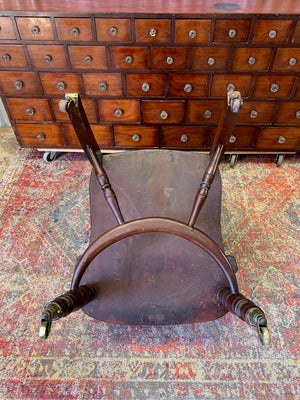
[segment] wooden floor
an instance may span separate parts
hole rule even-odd
[[[3,127],[5,128],[0,128],[0,178],[2,177],[7,167],[11,162],[15,156],[15,154],[19,146],[16,139],[12,129],[9,127]]]

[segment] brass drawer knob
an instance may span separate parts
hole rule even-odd
[[[78,36],[80,32],[78,28],[77,27],[73,27],[71,30],[71,35],[74,36]]]
[[[115,116],[117,117],[121,117],[123,114],[123,110],[118,108],[118,109],[115,110]]]
[[[209,111],[208,109],[204,111],[204,117],[208,119],[211,118],[212,114],[210,110]]]
[[[86,57],[85,55],[84,61],[87,63],[91,63],[92,61],[92,57],[88,55]]]
[[[157,30],[155,28],[151,28],[149,32],[149,36],[152,37],[156,37],[157,33]]]
[[[11,60],[11,56],[8,54],[3,54],[2,57],[3,60],[7,62]]]
[[[280,144],[284,144],[286,142],[286,138],[283,136],[279,136],[278,139],[278,143]]]
[[[64,90],[66,86],[64,82],[58,82],[57,85],[57,89],[60,90]]]
[[[232,38],[236,36],[237,32],[235,29],[231,29],[228,31],[228,35],[231,39]]]
[[[277,36],[277,31],[275,30],[270,30],[269,33],[269,37],[273,39],[274,38]]]
[[[189,33],[189,37],[193,39],[194,38],[197,36],[197,32],[194,30],[190,30]]]
[[[297,110],[295,114],[295,117],[298,119],[300,119],[300,110]]]
[[[30,107],[29,106],[26,110],[26,114],[30,116],[32,116],[33,115],[35,111],[34,108]]]
[[[133,61],[133,57],[132,56],[128,56],[125,58],[125,62],[128,64],[131,64]]]
[[[166,60],[167,64],[172,65],[174,61],[172,57],[169,56],[169,58],[168,56]]]
[[[184,88],[184,92],[189,93],[192,91],[192,85],[188,83],[186,84],[185,84]]]
[[[138,134],[134,134],[132,137],[132,139],[134,142],[138,142],[140,140],[140,136]]]
[[[279,85],[274,83],[272,84],[271,84],[270,88],[271,92],[276,93],[279,89]]]
[[[111,36],[115,36],[117,34],[118,30],[116,27],[112,27],[109,29],[109,33]]]
[[[213,57],[209,57],[211,58],[208,58],[207,63],[210,65],[214,65],[215,63],[215,59]]]
[[[297,59],[295,58],[290,58],[289,63],[289,65],[293,66],[297,63]]]
[[[45,134],[43,133],[39,133],[38,132],[37,139],[42,141],[43,140],[45,139]]]
[[[162,111],[161,111],[160,115],[161,119],[165,120],[166,119],[168,118],[168,113],[164,110]]]
[[[183,134],[180,139],[182,143],[186,143],[188,140],[188,136],[184,134]]]
[[[231,83],[230,82],[227,86],[227,90],[235,90],[235,85]]]
[[[46,55],[44,58],[45,62],[51,62],[52,60],[52,56],[50,55]]]
[[[100,81],[99,88],[101,91],[106,91],[108,87],[106,82],[102,81],[101,83]]]
[[[251,110],[250,113],[250,118],[251,118],[255,119],[258,115],[258,112],[255,110]]]
[[[150,86],[148,82],[144,82],[142,85],[142,89],[144,92],[148,92],[150,90]]]
[[[19,80],[17,80],[16,82],[15,80],[14,87],[19,90],[23,88],[23,82]]]
[[[38,34],[40,32],[40,28],[38,26],[34,26],[31,28],[31,32],[34,34]]]
[[[237,139],[236,138],[234,135],[231,135],[229,139],[230,144],[231,143],[235,143]]]
[[[253,56],[249,57],[248,62],[250,65],[254,65],[256,61],[255,57],[251,57]]]

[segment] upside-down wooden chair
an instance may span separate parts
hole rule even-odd
[[[78,94],[68,94],[60,103],[60,109],[68,113],[79,140],[93,168],[90,181],[91,243],[76,265],[70,290],[45,306],[41,316],[40,337],[48,337],[52,321],[57,320],[80,308],[92,318],[110,323],[143,325],[196,323],[217,319],[229,311],[256,328],[262,344],[268,344],[270,339],[266,317],[261,309],[239,292],[236,276],[237,269],[234,257],[224,255],[220,224],[221,196],[221,180],[218,167],[230,138],[242,100],[239,92],[229,91],[215,136],[212,143],[210,155],[172,150],[141,150],[118,153],[103,156],[93,135]],[[110,183],[116,188],[116,194]]]

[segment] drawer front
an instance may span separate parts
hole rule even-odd
[[[261,75],[256,77],[254,89],[253,96],[254,97],[268,98],[289,97],[292,88],[295,80],[295,76],[275,75]]]
[[[92,69],[107,70],[106,50],[104,46],[69,46],[68,49],[70,57],[71,64],[73,68],[84,69]]]
[[[174,98],[179,97],[203,97],[207,95],[207,75],[192,75],[188,74],[184,75],[174,74],[175,75],[170,75],[169,80],[169,96]]]
[[[148,65],[147,49],[143,47],[111,47],[111,57],[112,65],[114,69],[128,70],[135,69],[147,69]]]
[[[228,64],[230,49],[228,48],[204,48],[201,47],[193,49],[191,68],[194,71],[209,71],[226,70]]]
[[[145,123],[164,124],[179,124],[183,122],[184,118],[185,102],[183,101],[152,101],[143,101],[142,110],[143,115],[143,119]]]
[[[55,94],[63,96],[65,92],[66,93],[70,93],[72,92],[77,93],[81,93],[80,83],[78,74],[72,73],[53,73],[41,72],[40,77],[45,94]]]
[[[232,68],[233,70],[250,71],[263,71],[268,69],[272,52],[272,48],[243,48],[235,48]]]
[[[97,121],[96,108],[93,100],[91,99],[83,99],[85,98],[81,99],[89,122],[95,122]],[[59,103],[61,99],[62,98],[52,98],[51,100],[55,115],[57,121],[68,121],[69,123],[70,119],[68,113],[62,112],[59,109]]]
[[[112,142],[110,128],[108,125],[100,124],[102,125],[95,125],[91,124],[91,128],[94,134],[96,140],[100,148],[111,148],[112,146]],[[71,124],[65,124],[64,127],[65,136],[67,143],[69,147],[77,148],[81,148],[81,146],[77,136],[73,127]]]
[[[223,110],[225,106],[225,101],[188,101],[187,114],[188,122],[190,123],[213,124],[218,124]]]
[[[18,124],[16,127],[20,140],[21,144],[25,146],[30,146],[42,148],[47,147],[64,147],[64,141],[61,127],[57,125],[52,124],[48,125],[40,124]]]
[[[140,116],[140,111],[139,102],[135,100],[116,100],[113,99],[109,100],[98,100],[98,108],[100,117],[100,121],[107,122],[139,122]]]
[[[127,19],[122,19],[100,18],[96,18],[96,22],[97,36],[98,41],[109,42],[129,42],[132,40],[131,36],[131,32],[130,19],[126,18]]]
[[[55,68],[60,69],[67,68],[66,55],[63,45],[42,45],[44,46],[36,45],[27,45],[27,47],[31,63],[34,68],[50,69]]]
[[[300,49],[298,48],[279,48],[278,47],[272,70],[277,71],[284,70],[291,71],[300,72]]]
[[[88,18],[56,18],[55,21],[59,39],[66,41],[92,41],[93,39],[92,31],[91,26],[91,20]]]
[[[139,42],[170,42],[171,34],[171,20],[165,19],[135,19],[135,27],[136,41]]]
[[[114,128],[114,132],[115,142],[116,146],[121,147],[158,147],[158,136],[157,127],[147,126],[148,127],[142,126],[128,125],[124,126],[120,125],[116,125]]]
[[[26,120],[37,121],[52,121],[52,116],[50,111],[49,104],[47,99],[39,99],[17,98],[8,98],[7,101],[12,117],[16,121]]]
[[[243,98],[248,95],[252,77],[251,75],[234,75],[215,75],[213,78],[213,82],[211,90],[211,97],[224,97],[229,89],[236,90],[240,91]]]
[[[175,42],[180,43],[205,43],[209,42],[210,37],[211,25],[211,20],[199,19],[200,20],[183,19],[183,20],[179,19],[175,21]]]
[[[16,36],[14,28],[14,24],[10,17],[0,17],[0,39],[16,39]]]
[[[153,96],[160,97],[164,96],[165,92],[165,82],[166,76],[163,74],[132,74],[128,73],[127,76],[127,96],[135,96],[144,97]]]
[[[28,65],[24,52],[23,47],[22,45],[0,45],[0,67],[9,68],[19,67],[22,68],[27,67]]]
[[[41,90],[36,74],[33,72],[27,71],[25,72],[1,71],[0,76],[0,85],[1,89],[4,94],[13,95],[41,95]]]
[[[160,70],[183,70],[187,68],[188,49],[186,48],[162,47],[156,47],[152,49],[152,68]]]
[[[300,125],[300,102],[282,102],[284,103],[280,103],[278,111],[276,116],[275,123],[279,124],[288,125],[286,124]]]
[[[214,42],[244,42],[248,41],[248,38],[251,24],[250,20],[231,20],[216,20],[214,36]]]
[[[86,73],[82,75],[86,95],[94,96],[109,97],[115,96],[116,97],[121,97],[123,93],[122,88],[122,79],[121,74],[115,73]]]
[[[54,36],[52,28],[51,21],[49,17],[16,17],[17,24],[20,35],[23,40],[43,40],[47,41],[50,40],[54,40]]]
[[[179,148],[191,148],[204,149],[206,145],[207,127],[183,126],[164,126],[162,129],[162,147]]]
[[[226,145],[226,149],[235,150],[253,150],[255,147],[255,143],[257,135],[257,128],[255,127],[246,127],[236,126],[233,130],[230,140]],[[212,142],[213,135],[216,133],[217,127],[213,127],[211,130],[210,138],[210,142]]]
[[[260,130],[260,131],[256,147],[259,150],[267,150],[282,151],[289,150],[296,151],[300,150],[300,128],[264,128]]]
[[[255,25],[253,37],[253,42],[256,43],[261,42],[266,43],[286,42],[290,31],[292,26],[292,21],[288,20],[258,20]]]
[[[292,38],[292,43],[300,43],[300,20],[298,20],[296,24],[296,25],[293,37]]]
[[[270,102],[244,101],[242,107],[239,111],[237,119],[237,123],[251,123],[256,124],[267,123],[271,123],[275,110],[276,102]]]

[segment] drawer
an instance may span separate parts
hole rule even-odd
[[[0,45],[0,67],[9,68],[19,67],[22,68],[27,67],[28,65],[24,52],[23,47],[22,45]]]
[[[42,84],[45,94],[53,94],[62,95],[62,97],[64,93],[81,93],[80,83],[79,76],[74,73],[54,73],[40,72],[40,76]]]
[[[112,99],[108,100],[98,100],[98,106],[100,118],[100,121],[107,122],[139,122],[140,116],[140,111],[139,102],[135,100],[117,100]]]
[[[251,22],[252,21],[244,19],[238,20],[232,20],[228,19],[224,20],[220,19],[221,20],[217,19],[215,25],[214,42],[247,42],[248,40],[249,33]]]
[[[111,47],[111,57],[112,67],[115,69],[121,69],[125,70],[136,69],[147,69],[148,65],[147,49],[143,47]]]
[[[252,78],[251,75],[236,75],[233,74],[229,75],[214,75],[213,80],[211,91],[211,97],[222,97],[227,96],[227,90],[231,89],[236,90],[241,92],[241,97],[247,97]]]
[[[61,126],[53,124],[46,125],[40,124],[17,124],[16,127],[20,140],[21,144],[25,146],[32,146],[41,148],[48,147],[64,147],[64,140],[61,128]]]
[[[14,28],[14,24],[10,17],[0,17],[0,39],[16,39],[15,29]]]
[[[209,19],[177,19],[175,22],[175,42],[180,43],[205,43],[209,42],[210,37],[211,25],[211,20]]]
[[[152,66],[154,69],[165,70],[183,70],[187,68],[188,48],[161,47],[152,48]]]
[[[17,24],[21,38],[24,40],[43,40],[47,41],[50,40],[54,40],[54,36],[51,23],[51,19],[48,17],[16,17]]]
[[[98,144],[101,148],[111,148],[112,146],[112,142],[110,128],[108,125],[95,125],[91,124],[91,128]],[[81,148],[81,146],[77,136],[73,127],[71,124],[65,124],[64,127],[65,136],[67,143],[68,146],[72,148]]]
[[[68,49],[70,57],[71,64],[73,68],[84,69],[98,69],[107,70],[106,50],[104,46],[69,46]]]
[[[31,71],[22,72],[8,71],[1,71],[0,76],[0,85],[1,89],[4,94],[13,95],[37,95],[41,94],[41,89],[37,77],[35,73]]]
[[[300,81],[298,78],[298,84],[296,89],[295,96],[293,97],[300,98]]]
[[[123,95],[122,88],[122,79],[121,74],[117,73],[86,73],[81,76],[83,76],[83,80],[85,91],[87,95],[104,97],[117,96],[121,97]]]
[[[58,68],[67,68],[66,55],[63,45],[42,45],[44,46],[36,45],[27,45],[29,55],[33,68],[43,68],[47,69]]]
[[[226,144],[226,150],[228,149],[233,150],[237,149],[238,150],[254,150],[255,146],[255,143],[257,135],[257,131],[256,127],[246,127],[236,126],[233,130],[230,140],[230,142]],[[212,141],[217,129],[217,127],[212,127],[214,128],[211,128],[210,138],[210,142],[213,142]]]
[[[218,124],[219,122],[225,106],[225,101],[188,101],[187,112],[187,118],[189,123],[213,124]]]
[[[194,48],[192,54],[192,58],[191,69],[195,71],[208,71],[223,70],[227,69],[228,62],[230,49],[228,48],[222,48],[212,47],[208,48],[202,47]]]
[[[293,37],[292,38],[292,43],[300,43],[300,20],[298,20],[296,24],[296,25]]]
[[[252,123],[256,124],[265,123],[271,123],[275,110],[276,102],[264,102],[244,101],[242,107],[239,111],[237,118],[237,123]]]
[[[256,147],[259,150],[272,150],[280,152],[289,150],[296,151],[300,150],[300,128],[264,128],[260,130],[260,131]]]
[[[253,42],[256,43],[261,42],[266,43],[286,42],[290,31],[292,26],[292,21],[288,20],[256,20],[253,36]]]
[[[280,103],[278,111],[276,116],[275,123],[280,124],[291,124],[300,125],[300,102],[282,102],[284,103]]]
[[[208,79],[206,75],[198,75],[184,74],[180,75],[178,74],[174,74],[169,76],[169,97],[203,97],[207,95],[207,79]]]
[[[183,126],[164,126],[162,129],[162,147],[175,148],[191,148],[204,149],[206,144],[207,131],[207,127]]]
[[[135,19],[135,25],[136,41],[139,42],[170,42],[171,34],[171,20],[167,19]]]
[[[9,107],[12,117],[15,120],[46,121],[52,121],[52,116],[50,111],[49,104],[47,99],[39,99],[17,98],[7,98],[7,103]]]
[[[165,95],[165,80],[166,78],[164,74],[132,74],[128,73],[127,76],[127,96],[139,96],[143,97],[154,96],[160,97]]]
[[[96,22],[97,36],[98,41],[109,42],[131,42],[131,32],[130,19],[126,19],[96,18]]]
[[[185,102],[183,101],[143,101],[142,107],[143,117],[144,123],[165,124],[179,124],[183,122],[184,118]]]
[[[298,48],[278,48],[277,51],[272,70],[276,71],[285,70],[291,71],[300,72],[300,49]]]
[[[91,20],[88,18],[55,18],[55,21],[59,39],[66,41],[93,41],[93,36],[91,26]]]
[[[158,147],[158,136],[157,127],[147,126],[125,125],[127,126],[118,125],[113,128],[114,129],[115,145],[121,147]]]
[[[250,71],[267,70],[269,66],[272,49],[270,48],[253,48],[237,48],[234,50],[234,54],[232,68],[234,70],[246,71]]]
[[[267,74],[269,75],[261,75],[256,77],[253,95],[253,97],[270,98],[289,97],[292,88],[295,80],[295,76],[281,75],[273,75]]]
[[[81,98],[83,105],[85,111],[89,122],[95,122],[97,121],[96,110],[94,102],[92,99],[83,99]],[[55,114],[56,120],[59,121],[70,121],[70,119],[68,113],[62,112],[59,109],[59,103],[61,99],[62,98],[52,98],[51,100]]]

